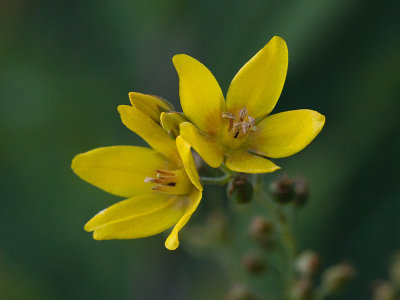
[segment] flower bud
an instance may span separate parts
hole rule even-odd
[[[179,125],[183,122],[187,121],[186,117],[182,113],[174,112],[162,112],[160,116],[161,127],[168,132],[168,133],[172,138],[176,138],[179,134]]]
[[[399,298],[397,298],[395,289],[390,283],[386,282],[378,282],[373,289],[373,295],[372,299],[375,300],[395,300]]]
[[[294,180],[286,176],[288,175],[284,175],[283,177],[279,179],[272,182],[270,186],[271,194],[278,203],[284,204],[288,203],[293,200],[295,196],[294,189]]]
[[[254,300],[256,299],[250,290],[246,287],[240,284],[235,284],[231,289],[225,299],[228,300]]]
[[[351,280],[356,276],[356,272],[354,268],[350,264],[345,263],[336,265],[329,268],[323,273],[322,288],[329,294],[333,294],[341,291],[349,282]]]
[[[391,280],[396,287],[400,288],[400,253],[396,253],[393,258],[392,264],[390,270],[390,274]]]
[[[313,274],[317,271],[320,263],[319,255],[316,253],[311,251],[307,251],[302,253],[298,256],[298,257],[295,263],[295,267],[301,276],[308,277]]]
[[[235,203],[240,204],[242,204],[250,202],[253,196],[253,188],[252,184],[247,181],[247,177],[246,174],[240,173],[238,173],[229,183],[227,189],[227,193],[228,197],[232,199]]]
[[[295,180],[294,184],[295,196],[295,205],[298,207],[303,207],[306,203],[309,197],[309,185],[307,181],[302,177],[297,177]]]
[[[133,107],[134,107],[142,112],[158,123],[160,123],[160,115],[162,112],[166,112],[174,110],[173,105],[166,100],[158,96],[151,95],[134,92],[130,92],[129,95],[130,101]]]
[[[296,300],[312,300],[313,298],[313,291],[312,284],[309,278],[301,278],[295,282],[291,290],[291,298],[289,299]]]
[[[272,245],[274,238],[274,224],[269,220],[261,216],[258,216],[254,217],[249,227],[249,234],[254,242],[255,242],[259,245],[264,247],[268,247]]]
[[[265,269],[266,267],[264,262],[260,255],[256,253],[247,253],[243,255],[242,259],[242,263],[244,267],[249,273],[254,274],[258,274],[262,273]]]

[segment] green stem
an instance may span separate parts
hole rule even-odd
[[[229,169],[223,164],[222,164],[219,169],[225,174],[219,177],[201,177],[200,179],[202,184],[206,184],[221,185],[227,184],[230,181],[234,174],[234,172]]]
[[[287,270],[286,283],[287,294],[289,295],[294,279],[294,263],[297,251],[294,237],[288,220],[286,216],[269,198],[264,190],[261,178],[258,175],[255,179],[255,193],[257,193],[262,203],[267,209],[271,216],[276,222],[281,232],[281,240],[283,245],[285,249],[286,265]]]
[[[228,174],[232,176],[233,176],[234,172],[226,167],[225,164],[223,164],[218,168],[223,172],[225,173],[223,174]]]
[[[222,185],[224,185],[228,183],[231,180],[232,176],[233,175],[226,174],[225,175],[218,177],[200,177],[201,183],[204,184]]]

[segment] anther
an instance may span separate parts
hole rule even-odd
[[[225,118],[234,119],[232,120],[236,119],[235,115],[229,112],[222,112],[222,117]]]
[[[229,112],[223,112],[222,115],[223,118],[227,118],[229,119],[228,130],[233,136],[234,138],[238,138],[241,132],[242,132],[244,137],[248,133],[250,129],[251,130],[256,130],[255,124],[255,120],[252,116],[248,116],[248,111],[246,106],[245,105],[235,116],[233,113]]]
[[[156,178],[148,177],[147,176],[144,180],[145,183],[154,183],[159,184],[153,187],[152,186],[152,190],[161,190],[163,186],[172,186],[172,187],[176,185],[176,175],[174,172],[170,171],[158,170],[157,168],[156,173]]]
[[[246,116],[248,112],[247,111],[246,105],[244,108],[239,111],[239,117],[240,119],[244,119]]]

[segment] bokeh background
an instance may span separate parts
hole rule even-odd
[[[0,293],[2,299],[220,299],[230,286],[220,267],[208,256],[197,256],[187,252],[184,245],[174,252],[164,249],[164,235],[140,240],[96,242],[82,228],[84,223],[97,212],[118,200],[80,180],[69,168],[74,155],[99,146],[145,144],[121,124],[116,108],[120,104],[128,104],[128,91],[135,91],[160,95],[179,107],[177,75],[170,60],[175,53],[186,53],[197,58],[211,69],[225,92],[238,69],[274,35],[282,36],[287,42],[290,55],[287,81],[275,112],[303,108],[315,109],[327,116],[325,129],[308,148],[295,156],[277,161],[289,175],[304,175],[311,183],[311,202],[300,213],[297,230],[301,249],[313,249],[321,253],[324,267],[344,259],[354,263],[358,271],[358,278],[339,299],[369,299],[372,280],[386,277],[391,254],[400,249],[399,118],[400,44],[399,1],[333,0],[308,1],[212,0],[194,1],[174,0],[118,1],[90,0],[86,1],[2,0],[0,4],[0,178]],[[212,188],[189,225],[200,223],[210,208],[209,201],[223,201],[223,192]],[[267,180],[274,179],[283,172],[267,176]]]

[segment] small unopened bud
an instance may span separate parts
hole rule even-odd
[[[266,247],[268,247],[272,245],[274,238],[274,224],[269,220],[261,216],[257,216],[255,217],[254,217],[250,225],[249,230],[249,234],[253,240],[255,242],[261,246]]]
[[[399,288],[400,288],[400,253],[396,253],[393,258],[392,264],[390,270],[390,276],[391,280],[396,287]]]
[[[350,264],[344,263],[342,264],[336,265],[329,268],[323,273],[322,287],[326,292],[328,294],[333,294],[339,292],[356,276],[356,272],[354,268]]]
[[[228,300],[254,300],[256,299],[253,294],[246,286],[239,284],[234,284],[228,293],[225,299]]]
[[[242,263],[244,267],[249,273],[254,274],[259,274],[263,272],[266,268],[266,266],[262,258],[259,254],[255,253],[247,253],[243,255],[242,259]]]
[[[242,173],[238,173],[229,183],[227,189],[227,193],[228,197],[232,199],[235,203],[240,204],[242,204],[247,203],[251,201],[253,196],[253,188],[252,184],[247,181],[247,175]]]
[[[320,263],[319,255],[317,253],[310,251],[306,251],[299,255],[295,263],[296,270],[298,271],[301,276],[308,277],[313,274],[317,271]]]
[[[397,298],[395,289],[390,283],[386,282],[378,282],[380,283],[376,283],[375,287],[373,289],[373,295],[372,299],[375,300],[395,300],[399,298]]]
[[[286,175],[281,178],[272,182],[270,187],[271,193],[271,194],[278,203],[284,204],[288,203],[293,200],[295,196],[294,189],[294,180],[290,178]]]
[[[294,184],[295,194],[295,204],[297,207],[301,207],[305,205],[309,197],[309,185],[307,181],[302,177],[297,177],[295,180]]]
[[[295,282],[291,290],[291,298],[289,299],[296,300],[312,300],[313,298],[313,290],[311,280],[308,278],[301,278]]]

